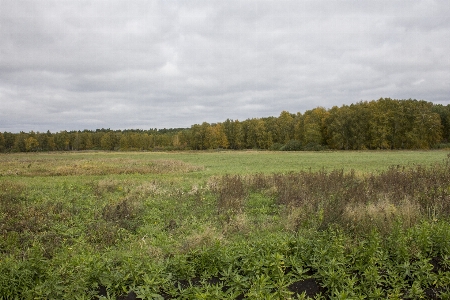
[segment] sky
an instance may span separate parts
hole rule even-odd
[[[385,97],[396,99],[417,99],[445,105],[450,104],[450,6],[447,0],[271,0],[192,0],[186,1],[162,0],[40,1],[0,0],[0,131],[13,132],[112,129],[184,128],[196,124],[277,116],[285,110],[295,114],[320,106],[327,108]]]

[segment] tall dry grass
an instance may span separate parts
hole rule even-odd
[[[237,175],[227,175],[221,178],[218,189],[218,196],[217,205],[219,213],[234,213],[232,214],[240,213],[242,210],[244,202],[248,192],[245,187],[241,176]]]
[[[179,160],[171,159],[159,159],[146,161],[142,160],[123,158],[106,158],[92,160],[88,159],[64,160],[35,160],[5,161],[0,170],[0,176],[69,176],[92,175],[125,174],[156,174],[179,173],[185,173],[203,170],[204,166],[196,166]]]
[[[444,162],[427,167],[419,165],[406,167],[394,166],[380,173],[374,173],[364,176],[358,175],[354,172],[346,172],[342,170],[310,172],[305,171],[282,174],[260,174],[241,176],[224,176],[215,180],[217,184],[209,183],[217,195],[217,203],[219,212],[226,212],[241,213],[248,193],[253,192],[260,192],[269,197],[273,197],[278,205],[283,208],[285,228],[289,230],[296,230],[302,226],[314,226],[321,230],[331,226],[336,226],[352,232],[367,232],[375,228],[382,232],[388,233],[394,225],[400,223],[406,227],[410,227],[425,219],[448,218],[450,214],[450,175],[449,158]]]

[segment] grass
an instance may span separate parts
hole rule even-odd
[[[224,151],[220,152],[127,153],[92,152],[15,154],[0,154],[0,299],[120,299],[137,297],[141,299],[377,299],[447,299],[450,295],[450,176],[449,163],[446,151],[305,152],[293,153],[247,151],[243,152]]]
[[[324,168],[328,170],[341,169],[347,171],[354,170],[362,173],[373,172],[385,169],[392,165],[400,165],[405,166],[413,164],[427,165],[445,159],[447,151],[441,150],[432,150],[428,151],[337,151],[315,152],[284,152],[262,151],[174,152],[75,152],[63,153],[57,152],[28,154],[23,153],[0,155],[0,174],[4,176],[81,175],[96,175],[134,173],[163,173],[167,171],[182,173],[186,171],[187,166],[169,165],[169,170],[164,170],[164,163],[187,164],[192,168],[198,168],[202,175],[207,176],[229,174],[280,173],[285,172],[307,170],[317,171]]]

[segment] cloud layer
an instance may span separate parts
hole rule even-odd
[[[165,128],[187,127],[196,123],[279,115],[282,110],[293,112],[304,111],[319,106],[329,107],[383,97],[420,99],[445,104],[450,103],[450,7],[446,0],[402,1],[284,1],[256,1],[252,0],[228,1],[7,1],[1,1],[0,16],[0,131],[50,131],[107,128],[121,129],[134,128]]]

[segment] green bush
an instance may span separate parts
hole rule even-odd
[[[284,145],[280,143],[275,143],[271,145],[269,149],[269,150],[274,151],[280,151],[281,149]]]
[[[299,151],[303,150],[301,142],[297,140],[290,140],[290,141],[285,144],[285,145],[280,148],[281,151]]]
[[[304,151],[320,151],[327,150],[327,147],[322,145],[318,143],[314,143],[313,142],[306,144],[303,148]]]

